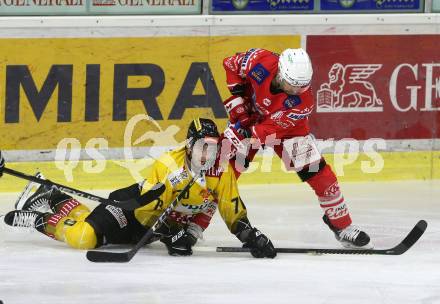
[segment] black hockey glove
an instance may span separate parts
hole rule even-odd
[[[108,198],[113,200],[117,200],[121,201],[139,197],[141,192],[140,191],[141,189],[140,184],[137,183],[130,186],[116,190],[110,193]]]
[[[176,256],[187,256],[192,255],[192,246],[196,243],[197,239],[195,239],[192,235],[187,233],[183,228],[174,234],[166,237],[161,238],[161,242],[165,244],[168,250],[169,255]]]
[[[271,258],[275,258],[277,254],[275,249],[272,243],[269,238],[256,228],[252,228],[249,233],[247,240],[243,243],[243,247],[248,247],[253,257],[258,258],[265,258],[263,257]]]
[[[0,150],[0,178],[3,174],[3,170],[5,166],[5,161],[1,152]]]
[[[182,227],[176,226],[170,228],[167,223],[163,223],[155,232],[155,234],[160,236],[160,241],[165,244],[168,250],[169,255],[176,256],[187,256],[192,255],[192,246],[194,246],[198,239],[191,234],[186,232]]]
[[[236,230],[235,234],[239,240],[243,243],[243,247],[249,248],[251,253],[253,257],[258,258],[262,258],[266,257],[269,258],[274,258],[277,254],[275,249],[272,243],[267,236],[262,233],[256,227],[252,228],[247,218],[243,218],[237,222]]]

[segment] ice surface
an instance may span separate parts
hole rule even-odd
[[[95,264],[86,260],[84,251],[73,250],[36,232],[30,232],[7,227],[0,221],[0,298],[5,304],[24,303],[180,303],[188,304],[230,303],[315,303],[359,304],[386,303],[440,303],[440,181],[413,182],[361,183],[345,183],[342,187],[355,223],[369,232],[377,248],[393,247],[407,234],[419,219],[426,219],[429,227],[418,243],[402,256],[373,256],[281,254],[274,260],[252,258],[248,253],[219,253],[196,249],[193,257],[169,257],[161,244],[155,244],[140,251],[131,262],[122,264]],[[254,225],[270,236],[276,246],[321,247],[333,248],[339,245],[321,220],[321,211],[312,191],[305,185],[240,186],[242,197],[248,208],[249,216]],[[205,240],[199,247],[236,246],[240,244],[227,230],[220,217],[216,215],[215,220],[205,233]],[[12,209],[17,193],[0,194],[0,215]],[[110,248],[116,250],[126,250],[130,247],[118,247]]]

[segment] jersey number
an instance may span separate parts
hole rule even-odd
[[[235,197],[237,198],[234,198],[230,201],[233,202],[235,205],[235,214],[239,213],[238,212],[239,206],[240,203],[243,209],[247,209],[246,208],[241,198],[239,197]]]
[[[163,205],[163,199],[162,201],[159,197],[156,201],[157,201],[156,205],[154,209],[154,210],[161,209]]]

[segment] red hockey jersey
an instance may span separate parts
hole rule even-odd
[[[224,59],[223,63],[226,73],[227,85],[233,95],[240,86],[244,87],[244,101],[248,104],[251,114],[258,113],[259,118],[257,123],[251,128],[254,136],[264,143],[266,136],[276,133],[276,137],[281,139],[307,135],[309,132],[308,117],[312,112],[314,106],[313,97],[310,89],[300,95],[288,95],[281,91],[274,92],[271,88],[271,83],[278,71],[278,55],[270,51],[263,49],[251,49],[246,52],[235,55]]]

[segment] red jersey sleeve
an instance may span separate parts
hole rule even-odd
[[[229,57],[225,58],[223,61],[223,66],[226,72],[226,78],[227,86],[230,92],[234,95],[234,88],[237,86],[243,86],[246,80],[242,78],[240,74],[240,69],[242,60],[245,53],[239,53],[239,54]]]
[[[248,74],[257,64],[261,64],[268,60],[268,57],[276,56],[273,52],[263,49],[253,48],[243,53],[239,53],[233,56],[225,58],[223,61],[223,66],[226,72],[226,80],[228,88],[233,95],[238,95],[234,89],[238,86],[244,88],[248,80],[247,81]]]

